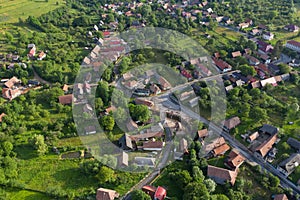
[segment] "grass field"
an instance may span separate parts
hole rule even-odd
[[[8,189],[7,191],[6,189],[7,196],[7,200],[35,200],[39,199],[48,200],[52,199],[52,198],[42,193],[36,192],[25,190]]]
[[[1,0],[0,3],[0,23],[6,22],[7,23],[11,23],[18,22],[19,18],[24,19],[25,19],[30,15],[37,17],[41,15],[57,8],[61,6],[65,3],[63,0],[47,0],[49,1],[43,0]]]

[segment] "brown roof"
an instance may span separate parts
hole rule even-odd
[[[259,137],[259,133],[257,131],[253,133],[249,136],[250,141],[252,141],[258,138]]]
[[[180,141],[180,151],[183,152],[187,152],[188,150],[188,143],[186,139],[182,138]]]
[[[143,143],[143,148],[162,148],[164,146],[164,142],[160,141],[148,141]]]
[[[68,91],[68,85],[64,84],[62,90],[66,92]]]
[[[213,150],[214,155],[217,156],[223,154],[230,149],[230,146],[225,143],[225,144],[222,145],[218,147]]]
[[[275,195],[274,200],[288,200],[287,196],[284,194],[277,194],[279,195]]]
[[[137,98],[134,100],[135,104],[140,104],[145,105],[149,107],[151,107],[155,104],[153,102],[145,99]]]
[[[108,189],[103,188],[99,188],[97,191],[96,199],[99,200],[114,200],[114,199],[119,197],[119,195],[116,191]]]
[[[300,48],[300,42],[294,41],[295,40],[291,40],[287,42],[287,43],[296,47]]]
[[[138,128],[138,125],[132,120],[130,120],[126,125],[127,129],[130,131],[132,131]]]
[[[109,107],[105,109],[105,112],[108,113],[112,112],[116,110],[116,107],[112,106]]]
[[[226,143],[224,138],[223,137],[219,137],[215,139],[206,145],[205,146],[205,151],[208,151],[209,152],[215,148],[220,146]]]
[[[224,121],[224,126],[230,130],[230,129],[234,128],[241,123],[240,118],[238,117],[233,117],[229,119]]]
[[[167,89],[171,88],[171,84],[164,78],[160,76],[158,82],[159,80],[159,84],[165,89]]]
[[[198,136],[199,138],[203,138],[207,136],[208,136],[208,130],[206,129],[202,129],[204,130],[198,130]]]
[[[6,82],[3,84],[8,88],[10,88],[14,86],[14,84],[22,82],[18,79],[19,78],[13,77]]]
[[[73,95],[72,94],[68,94],[68,95],[59,96],[59,103],[64,104],[62,105],[71,104],[72,103]]]
[[[237,52],[232,52],[232,56],[233,58],[238,57],[242,55],[240,51],[235,51]]]
[[[213,179],[215,178],[217,179],[221,179],[225,181],[229,181],[233,186],[237,177],[237,171],[233,171],[222,168],[217,167],[209,165],[208,164],[207,175],[207,176]]]
[[[146,133],[134,135],[132,135],[129,137],[133,140],[141,140],[157,137],[162,137],[163,133],[164,132],[149,132],[151,133]]]
[[[7,115],[4,113],[3,112],[0,116],[0,122],[2,122],[2,118]]]
[[[245,159],[242,155],[237,152],[233,150],[233,152],[232,150],[228,156],[228,160],[227,161],[230,166],[234,168],[239,167],[245,160]]]
[[[261,157],[265,157],[267,154],[271,149],[274,143],[276,142],[277,138],[277,134],[275,134],[269,138],[264,142],[256,148],[256,152],[257,151],[263,156]]]

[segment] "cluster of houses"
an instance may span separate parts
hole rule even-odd
[[[29,91],[32,87],[35,88],[39,86],[40,84],[38,81],[34,80],[29,80],[28,82],[28,86],[24,86],[24,85],[21,80],[14,76],[15,77],[13,77],[9,79],[1,79],[1,85],[3,85],[2,92],[2,97],[10,101],[23,94],[24,94]]]
[[[46,53],[43,51],[41,51],[37,53],[37,49],[35,44],[28,44],[27,46],[28,52],[27,56],[29,57],[27,58],[34,60],[32,59],[40,60],[44,60],[42,59],[46,58]]]
[[[239,168],[246,159],[234,148],[226,157],[224,164],[225,168],[213,166],[214,165],[208,165],[207,172],[207,176],[212,179],[219,184],[224,184],[228,182],[232,185],[234,185],[237,177]],[[217,157],[222,156],[232,148],[228,145],[223,137],[218,137],[210,139],[211,133],[207,129],[203,129],[198,131],[197,138],[202,144],[204,148],[204,156],[208,159]],[[225,122],[228,124],[228,120]]]

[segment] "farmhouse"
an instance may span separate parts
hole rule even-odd
[[[245,161],[245,158],[240,154],[234,150],[232,150],[229,154],[225,162],[225,163],[230,169],[235,170]]]
[[[59,96],[59,103],[63,105],[71,104],[73,99],[73,95],[72,94],[68,94],[68,95]]]
[[[227,131],[229,131],[239,125],[241,122],[239,117],[233,117],[229,119],[228,119],[223,122],[224,126],[222,127]]]
[[[224,184],[228,181],[232,185],[234,185],[235,182],[237,177],[237,169],[236,171],[232,171],[227,169],[217,167],[209,165],[208,164],[207,172],[207,176],[212,179],[218,184]]]
[[[98,190],[97,188],[96,200],[114,200],[114,199],[119,197],[119,195],[116,191],[108,189],[103,188],[99,188]]]

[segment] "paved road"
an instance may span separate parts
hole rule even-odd
[[[255,157],[251,151],[242,144],[231,136],[229,133],[223,131],[221,127],[205,119],[187,108],[183,106],[181,106],[181,111],[186,114],[195,119],[201,121],[209,126],[210,129],[222,136],[226,139],[231,146],[239,150],[240,153],[251,162],[254,162],[261,166],[264,170],[265,169],[272,174],[276,176],[280,179],[281,186],[285,188],[290,188],[293,190],[294,194],[300,194],[300,190],[295,184],[290,181],[282,174],[275,168],[270,164],[266,162],[261,158]]]

